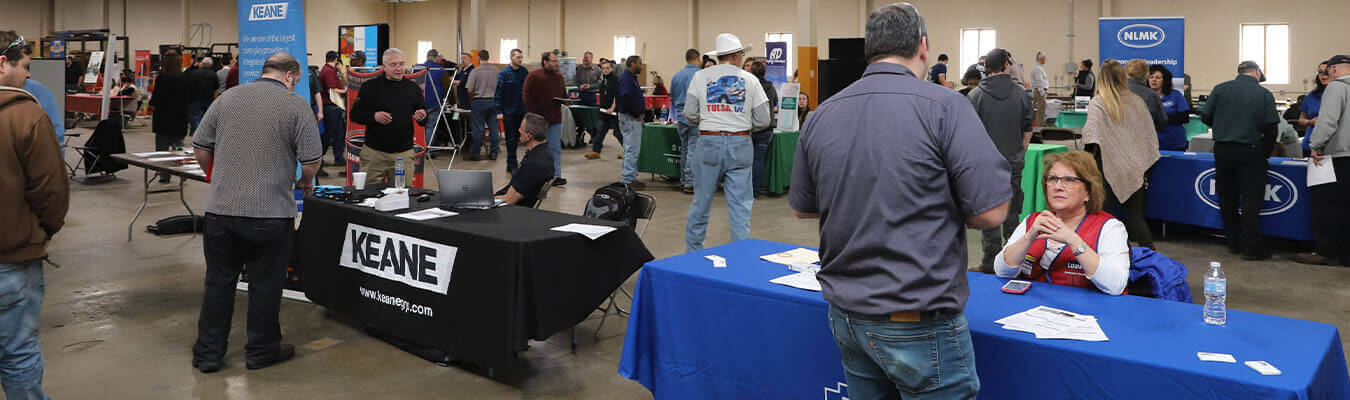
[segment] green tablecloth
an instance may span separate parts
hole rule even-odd
[[[682,144],[677,132],[676,125],[644,124],[642,131],[642,139],[637,166],[639,172],[654,173],[669,177],[676,178],[680,176],[680,160],[682,152]]]
[[[790,184],[797,143],[800,135],[799,131],[775,131],[768,150],[765,161],[766,184],[770,193],[780,195],[786,193]]]
[[[1192,116],[1188,123],[1184,125],[1186,134],[1188,140],[1200,134],[1208,133],[1210,128],[1202,122],[1200,120],[1198,116]]]
[[[597,132],[599,125],[599,108],[586,106],[572,105],[574,106],[568,106],[577,125],[589,132]]]
[[[1018,217],[1023,220],[1033,213],[1046,209],[1046,199],[1044,187],[1041,183],[1043,179],[1043,160],[1045,155],[1051,153],[1064,153],[1069,151],[1066,145],[1030,144],[1025,155],[1025,161],[1021,177],[1021,186],[1023,194],[1022,208]]]
[[[1061,128],[1066,128],[1081,129],[1085,125],[1087,114],[1086,112],[1069,111],[1061,111],[1056,118],[1055,126]]]

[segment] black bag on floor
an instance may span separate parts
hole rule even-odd
[[[633,188],[627,184],[616,182],[597,189],[592,198],[587,204],[583,213],[584,217],[596,218],[605,220],[625,222],[632,226],[636,226],[636,214],[633,207],[636,201],[637,194]]]
[[[158,235],[173,235],[185,233],[198,233],[203,231],[204,220],[203,216],[181,215],[161,219],[154,225],[148,225],[146,228],[147,232]]]

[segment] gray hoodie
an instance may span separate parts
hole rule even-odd
[[[992,141],[1001,154],[1005,157],[1013,168],[1020,169],[1023,164],[1023,158],[1025,151],[1023,144],[1024,133],[1031,133],[1034,111],[1030,96],[1026,95],[1024,88],[1014,83],[1008,74],[995,74],[981,81],[977,87],[970,92],[968,96]]]
[[[1350,129],[1347,112],[1350,111],[1350,75],[1345,75],[1331,82],[1323,92],[1321,109],[1318,120],[1310,137],[1310,147],[1329,157],[1350,157]]]

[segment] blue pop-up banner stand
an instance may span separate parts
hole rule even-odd
[[[788,51],[786,42],[767,42],[765,46],[766,58],[765,57],[766,73],[765,79],[774,83],[776,89],[788,81],[786,72]]]
[[[1149,18],[1099,18],[1099,54],[1100,60],[1112,59],[1123,62],[1133,59],[1142,59],[1151,65],[1158,64],[1163,65],[1171,71],[1175,79],[1181,79],[1184,75],[1185,37],[1185,20],[1181,17],[1153,17]]]
[[[240,68],[239,73],[239,83],[244,84],[259,78],[263,65],[269,56],[279,53],[287,53],[296,58],[301,66],[301,75],[294,91],[303,98],[310,100],[306,38],[305,33],[304,14],[301,0],[238,0],[239,24],[239,54],[236,68]]]

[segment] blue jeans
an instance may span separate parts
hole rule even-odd
[[[561,177],[562,166],[561,168],[562,148],[561,138],[562,130],[562,124],[550,124],[549,126],[547,136],[547,143],[549,151],[552,153],[555,170],[555,177]]]
[[[490,143],[489,154],[494,157],[499,154],[498,144],[500,139],[496,116],[497,114],[493,100],[489,98],[481,98],[479,99],[474,99],[471,104],[472,110],[472,124],[470,128],[470,148],[468,152],[470,156],[478,156],[483,145],[482,132],[485,127],[489,133],[489,139]]]
[[[753,178],[753,183],[755,194],[767,190],[765,167],[767,152],[773,137],[773,129],[767,129],[752,134],[752,141],[754,145]]]
[[[195,134],[200,122],[211,103],[210,101],[192,101],[188,107],[188,114],[191,131],[190,134]]]
[[[717,183],[725,177],[723,186],[728,208],[731,237],[732,242],[749,238],[751,212],[754,200],[751,184],[751,170],[753,158],[753,145],[749,136],[704,136],[698,139],[697,162],[697,170],[695,177],[695,194],[686,222],[686,252],[703,250],[711,203],[718,187]]]
[[[684,122],[679,122],[676,127],[678,135],[682,141],[681,172],[680,180],[682,186],[686,188],[693,188],[695,181],[695,166],[697,161],[695,155],[700,134],[697,125],[690,125]]]
[[[618,117],[620,132],[622,139],[623,157],[620,178],[621,183],[631,183],[637,179],[637,163],[641,146],[642,125],[642,121],[626,114],[620,114]]]
[[[0,386],[8,399],[48,399],[41,390],[44,368],[44,361],[41,351],[39,337],[39,315],[45,291],[41,259],[15,263],[0,263]]]
[[[615,117],[604,114],[599,117],[597,131],[592,133],[592,151],[598,153],[602,152],[604,139],[609,130],[619,129],[618,121]],[[616,138],[622,146],[623,138],[621,132],[616,132]]]
[[[334,159],[334,163],[346,163],[344,158],[346,143],[345,144],[346,125],[346,120],[345,111],[334,105],[323,105],[324,117],[323,123],[325,127],[322,137],[322,144],[325,152],[331,147]]]
[[[941,315],[929,320],[917,322],[892,322],[885,316],[874,316],[852,313],[831,305],[828,314],[829,322],[837,345],[840,349],[850,400],[896,399],[972,399],[978,394],[980,387],[968,323],[963,313]]]

